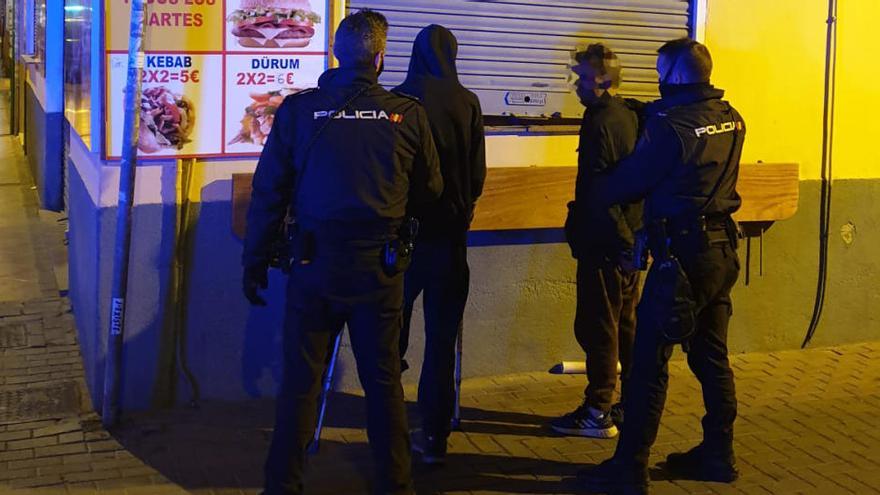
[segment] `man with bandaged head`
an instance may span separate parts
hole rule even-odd
[[[598,174],[614,169],[618,161],[632,152],[638,136],[638,117],[633,108],[637,105],[616,95],[620,82],[620,61],[608,47],[598,43],[576,52],[572,70],[578,77],[575,90],[586,108],[580,131],[578,171],[574,201],[569,204],[569,213],[566,223],[566,236],[577,263],[577,303],[574,329],[577,340],[585,352],[588,383],[583,404],[572,412],[550,422],[553,430],[564,434],[600,438],[613,438],[619,432],[612,417],[620,423],[623,415],[619,404],[612,405],[617,379],[617,365],[620,360],[624,380],[630,368],[631,352],[635,329],[635,312],[639,288],[639,272],[631,267],[634,232],[640,228],[642,211],[641,202],[621,203],[598,209],[590,209],[586,196],[590,184]]]

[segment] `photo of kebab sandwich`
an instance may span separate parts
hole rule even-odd
[[[239,9],[231,13],[226,20],[233,25],[232,33],[241,46],[252,48],[300,48],[308,46],[315,33],[315,25],[321,23],[321,16],[313,11],[308,0],[240,0]]]
[[[145,153],[154,153],[168,148],[180,149],[191,140],[187,139],[194,128],[195,120],[195,108],[191,101],[183,95],[177,95],[164,86],[146,88],[141,95],[141,109],[138,142],[138,149]]]
[[[253,101],[245,108],[245,113],[241,121],[241,128],[239,132],[228,144],[249,143],[263,146],[274,122],[274,115],[286,96],[300,92],[301,89],[285,88],[264,93],[251,93],[250,96]]]

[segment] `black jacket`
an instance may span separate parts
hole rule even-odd
[[[246,266],[258,266],[267,262],[268,250],[291,203],[298,222],[319,226],[323,223],[356,225],[360,228],[398,224],[413,204],[432,201],[439,197],[443,187],[438,158],[424,110],[414,99],[392,94],[378,85],[375,68],[328,69],[319,80],[319,88],[288,96],[277,110],[272,128],[256,168],[242,263]],[[360,91],[361,95],[329,122],[327,118]]]
[[[647,118],[645,128],[634,152],[609,173],[597,179],[588,190],[591,199],[597,207],[645,198],[644,222],[663,218],[683,221],[703,215],[712,216],[725,216],[737,211],[741,202],[736,187],[740,158],[745,135],[745,125],[741,116],[731,105],[722,99],[724,92],[706,83],[674,87],[646,109]],[[715,197],[709,201],[716,184],[720,184]]]
[[[589,208],[589,187],[596,177],[614,169],[619,161],[632,152],[638,139],[639,123],[637,104],[607,93],[597,101],[590,104],[584,115],[581,127],[578,154],[578,171],[572,216],[567,222],[568,232],[575,257],[579,259],[615,259],[622,253],[633,248],[634,232],[641,228],[642,205],[641,201],[617,204],[601,208]]]
[[[428,238],[460,235],[468,230],[476,202],[482,192],[486,174],[485,145],[483,122],[480,104],[476,95],[463,87],[459,81],[456,68],[457,42],[453,34],[443,26],[431,25],[421,31],[416,38],[406,80],[394,90],[418,98],[425,108],[438,152],[445,188],[439,201],[412,206],[411,213],[421,220],[420,236]]]

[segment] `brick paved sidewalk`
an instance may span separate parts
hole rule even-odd
[[[740,405],[735,442],[743,477],[734,485],[669,480],[661,468],[652,469],[654,494],[715,493],[780,494],[879,493],[880,482],[880,433],[876,430],[880,414],[880,343],[825,349],[734,356]],[[553,376],[542,372],[464,381],[464,431],[452,434],[449,465],[442,469],[415,469],[419,493],[578,493],[571,478],[582,465],[599,462],[612,454],[615,441],[558,437],[543,427],[550,418],[576,406],[583,387],[583,376]],[[129,450],[193,493],[256,493],[261,479],[261,467],[272,424],[271,401],[256,401],[240,404],[210,403],[196,411],[186,409],[133,416],[119,437]],[[334,394],[321,452],[309,465],[309,494],[365,493],[370,464],[365,435],[362,398],[354,395]],[[667,453],[689,448],[700,440],[701,397],[698,385],[680,358],[671,364],[672,377],[667,409],[652,462],[661,461]]]
[[[0,303],[0,493],[44,493],[48,494],[79,493],[137,493],[147,495],[157,493],[186,493],[126,450],[102,428],[98,416],[92,413],[85,387],[81,358],[66,300],[56,297],[21,303]]]
[[[149,494],[185,492],[128,452],[101,427],[99,419],[91,410],[85,384],[81,357],[68,301],[60,296],[56,277],[62,261],[54,255],[62,251],[63,226],[57,222],[58,216],[37,210],[38,203],[20,145],[11,136],[0,137],[0,493],[44,493],[48,494],[109,492]]]

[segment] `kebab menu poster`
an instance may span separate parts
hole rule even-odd
[[[317,85],[318,78],[327,66],[327,0],[148,0],[145,22],[143,89],[138,147],[140,158],[193,157],[259,154],[272,124],[275,110],[285,96]],[[129,5],[128,0],[114,0],[106,4],[106,56],[107,156],[111,159],[121,156],[127,62]]]

